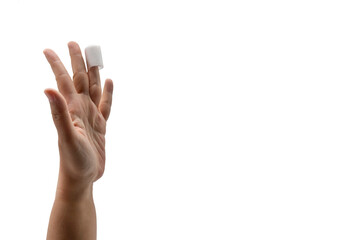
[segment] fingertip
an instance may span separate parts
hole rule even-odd
[[[69,49],[74,49],[79,48],[79,47],[78,43],[74,41],[69,41],[71,42],[67,42],[69,43],[67,44]]]
[[[52,50],[47,48],[48,49],[44,49],[43,52],[45,56],[48,60],[57,60],[58,57],[56,53]]]
[[[52,94],[53,94],[57,91],[54,89],[50,88],[46,88],[44,91],[45,95],[47,93]]]
[[[44,89],[44,93],[46,96],[51,95],[51,93],[53,90],[49,88],[45,88],[47,89]]]
[[[105,88],[107,92],[112,93],[113,93],[113,88],[114,88],[112,79],[106,79],[105,84]]]
[[[54,99],[50,92],[49,91],[48,92],[46,88],[44,91],[44,93],[48,99],[50,103],[52,103]]]
[[[47,49],[47,48],[43,50],[43,54],[46,56],[47,56],[49,51],[51,50],[49,49]]]
[[[57,102],[58,94],[56,90],[49,88],[48,88],[44,90],[44,93],[47,97],[50,103],[54,103]]]
[[[43,52],[45,55],[50,53],[51,51],[52,53],[52,49],[46,48],[43,50]]]
[[[54,89],[50,88],[46,88],[44,91],[45,95],[47,96],[51,96],[53,98],[53,102],[58,103],[62,104],[61,105],[65,104],[65,106],[67,102],[64,96],[58,91]]]

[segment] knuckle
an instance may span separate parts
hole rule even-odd
[[[62,73],[58,75],[57,74],[56,79],[58,81],[62,81],[67,79],[68,77],[67,73]]]
[[[97,84],[96,83],[91,85],[90,86],[90,94],[95,97],[97,98],[101,97],[101,87]]]
[[[110,98],[103,98],[102,101],[102,105],[109,106],[111,106],[112,102],[112,99]]]
[[[112,104],[111,100],[106,100],[102,103],[108,108],[110,108]]]
[[[73,79],[75,81],[87,80],[88,76],[86,72],[76,72],[75,74],[74,72]]]

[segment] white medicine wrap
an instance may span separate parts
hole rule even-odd
[[[87,63],[88,70],[92,67],[98,66],[99,70],[103,68],[103,64],[101,50],[100,46],[96,45],[92,45],[85,48],[86,63]]]

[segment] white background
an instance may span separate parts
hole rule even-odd
[[[45,239],[48,221],[54,197],[58,170],[57,138],[48,103],[43,91],[47,87],[56,88],[56,82],[42,52],[44,48],[54,48],[70,71],[67,42],[74,40],[83,48],[91,44],[101,44],[105,68],[101,72],[102,79],[110,77],[114,80],[114,101],[107,132],[107,161],[105,174],[93,187],[98,220],[98,239],[127,239],[185,240],[212,239],[226,240],[277,239],[360,239],[360,113],[360,6],[357,1],[304,0],[300,1],[235,1],[225,0],[139,1],[0,1],[1,124],[0,179],[0,239]]]

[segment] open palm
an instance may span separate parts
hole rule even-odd
[[[69,182],[75,181],[93,182],[100,178],[103,174],[105,166],[105,144],[106,122],[109,116],[111,107],[113,87],[112,80],[108,79],[105,82],[103,94],[101,90],[101,85],[98,67],[91,67],[87,72],[79,45],[73,41],[68,44],[70,54],[73,73],[73,78],[71,78],[61,61],[54,51],[47,49],[43,51],[55,75],[59,91],[51,89],[46,89],[45,93],[49,100],[54,123],[57,129],[59,142],[60,160],[60,172],[65,180]]]

